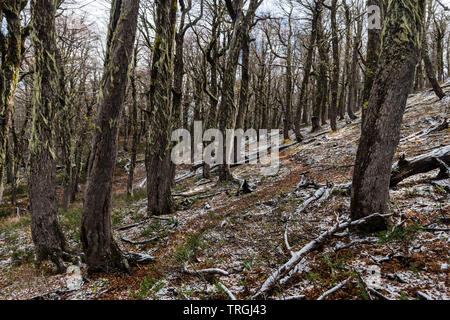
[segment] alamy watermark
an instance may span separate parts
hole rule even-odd
[[[179,143],[172,149],[171,158],[174,164],[178,165],[185,164],[198,164],[205,163],[212,167],[223,164],[242,164],[247,163],[253,165],[260,165],[260,170],[262,175],[269,176],[278,174],[280,162],[279,158],[280,138],[280,130],[272,130],[260,129],[262,130],[249,129],[245,131],[242,129],[227,129],[225,133],[218,129],[213,129],[203,130],[203,123],[200,121],[194,121],[193,138],[190,131],[186,129],[178,129],[172,132],[172,141]]]
[[[367,29],[372,30],[376,29],[378,30],[382,28],[381,9],[379,6],[375,5],[371,5],[367,7],[368,21]]]

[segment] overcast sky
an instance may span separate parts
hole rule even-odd
[[[98,31],[103,35],[104,35],[109,18],[110,0],[76,0],[79,4],[77,10],[86,14],[89,19],[96,24]],[[276,11],[277,5],[281,0],[264,0],[264,1],[260,8],[261,11],[267,11],[272,12]],[[449,6],[450,6],[450,0],[441,0],[441,2]]]

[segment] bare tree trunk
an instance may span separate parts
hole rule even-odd
[[[357,75],[359,71],[358,60],[358,52],[360,44],[360,31],[362,27],[362,23],[361,20],[357,20],[357,28],[358,34],[355,34],[353,40],[353,48],[351,68],[350,72],[349,85],[349,98],[347,104],[347,112],[351,120],[357,119],[353,112],[355,110],[357,95]]]
[[[35,60],[33,97],[32,101],[33,109],[33,124],[30,145],[30,163],[29,192],[31,212],[31,230],[37,256],[39,260],[52,260],[58,267],[59,271],[63,271],[64,267],[62,260],[63,253],[66,249],[66,242],[58,221],[58,212],[56,188],[56,167],[54,137],[55,129],[53,122],[58,104],[58,69],[56,63],[56,38],[55,19],[57,0],[33,0],[31,6],[33,29],[33,43]]]
[[[229,13],[233,21],[233,31],[229,45],[228,53],[225,58],[225,65],[223,73],[222,93],[222,97],[219,108],[221,112],[219,119],[219,127],[224,134],[226,131],[235,129],[235,120],[237,107],[235,103],[235,83],[238,61],[245,33],[253,21],[254,14],[261,2],[254,0],[250,0],[249,7],[246,14],[243,13],[243,0],[238,0],[233,2],[227,0],[226,2]],[[224,155],[224,163],[219,166],[219,177],[220,181],[227,181],[232,180],[232,175],[230,171],[230,166],[231,154],[227,152],[227,146],[233,142],[224,139],[223,149],[218,151]]]
[[[3,31],[0,37],[0,44],[2,53],[0,71],[0,202],[2,202],[4,188],[3,183],[5,171],[6,159],[6,149],[12,118],[12,114],[14,110],[14,99],[19,77],[19,71],[22,60],[24,42],[30,31],[30,27],[24,28],[21,27],[21,13],[27,4],[28,1],[14,0],[0,2],[0,17],[5,17],[7,31],[5,36]]]
[[[316,42],[317,34],[317,28],[319,17],[322,11],[322,3],[319,1],[317,1],[314,8],[312,20],[311,31],[311,35],[310,35],[307,54],[304,71],[302,85],[300,90],[299,103],[297,110],[297,116],[295,124],[295,132],[297,141],[304,140],[300,132],[300,127],[301,123],[308,124],[307,107],[307,93],[310,80],[310,73],[313,61],[314,47]]]
[[[422,46],[422,58],[424,63],[426,75],[432,86],[433,90],[438,97],[440,99],[444,98],[445,94],[439,84],[436,78],[434,68],[429,56],[428,45],[426,37],[426,32],[423,37]]]
[[[117,153],[117,144],[121,111],[125,97],[129,67],[132,56],[135,39],[139,6],[139,1],[133,0],[114,0],[112,4],[111,17],[108,33],[108,43],[102,84],[99,102],[99,106],[95,133],[90,157],[81,232],[81,239],[89,272],[100,272],[129,271],[129,265],[113,238],[111,224],[112,188],[114,171]]]
[[[330,124],[333,131],[337,131],[337,125],[336,121],[337,117],[338,93],[339,85],[339,73],[340,69],[339,50],[339,37],[338,32],[339,32],[336,19],[337,11],[337,0],[332,0],[331,5],[331,17],[332,39],[332,46],[333,66],[331,84],[331,93],[330,116]]]
[[[148,202],[148,213],[158,215],[170,213],[173,209],[173,202],[171,194],[171,190],[173,175],[171,160],[171,147],[172,143],[171,138],[173,109],[172,96],[174,57],[174,42],[176,23],[176,15],[177,7],[171,2],[158,0],[156,3],[156,35],[153,53],[153,61],[151,74],[150,99],[150,125],[148,133],[146,149],[147,188]]]
[[[132,104],[130,112],[130,129],[132,133],[130,163],[127,184],[127,194],[130,198],[133,194],[133,186],[134,176],[136,165],[137,151],[137,147],[139,140],[139,134],[140,130],[138,126],[137,119],[138,114],[136,78],[137,78],[136,69],[137,64],[138,44],[136,44],[134,50],[133,59],[133,66],[132,73],[130,77],[131,82],[131,86]]]
[[[434,66],[431,60],[430,55],[428,44],[428,40],[427,35],[433,14],[433,4],[431,0],[426,4],[428,4],[427,9],[425,7],[423,13],[424,17],[427,13],[427,17],[425,23],[423,24],[422,47],[421,54],[424,65],[426,75],[435,93],[441,100],[445,95],[436,78],[436,74]]]
[[[369,28],[368,31],[367,47],[366,64],[365,77],[363,94],[362,98],[363,108],[363,115],[364,115],[368,102],[376,73],[377,70],[381,44],[381,37],[382,33],[381,29],[373,28]],[[381,4],[379,0],[367,0],[367,6],[377,6],[381,9],[382,8]]]
[[[389,203],[389,189],[393,157],[399,141],[401,125],[408,95],[412,89],[416,63],[417,65],[421,38],[424,0],[406,0],[404,1],[391,1],[388,10],[385,30],[383,36],[383,44],[379,68],[375,79],[366,114],[362,124],[362,133],[357,153],[353,181],[351,208],[351,218],[355,220],[376,213],[387,213]],[[373,231],[387,228],[384,219],[378,219],[362,229],[366,231]]]
[[[239,106],[236,123],[236,129],[244,129],[244,126],[248,108],[249,100],[249,83],[250,81],[249,66],[250,44],[249,31],[247,29],[242,46],[242,72],[240,89],[239,102]],[[237,138],[235,138],[234,145],[234,162],[236,163],[238,160],[239,151],[238,148]]]
[[[204,70],[204,79],[203,83],[204,89],[208,94],[210,102],[209,103],[209,111],[207,117],[206,126],[205,130],[207,130],[215,127],[217,123],[218,105],[218,100],[217,96],[218,92],[218,69],[219,61],[218,46],[217,42],[219,37],[221,20],[218,13],[218,8],[215,2],[215,8],[214,6],[215,14],[212,23],[212,36],[213,38],[208,46],[208,49],[206,53],[206,59],[210,66],[210,87],[208,90],[207,81],[207,77],[206,70]],[[203,168],[203,178],[210,178],[210,166],[205,161]]]

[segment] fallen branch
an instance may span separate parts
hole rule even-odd
[[[284,298],[284,300],[288,301],[291,300],[303,300],[307,297],[304,295],[296,295],[298,296],[293,296]]]
[[[144,245],[155,241],[159,239],[159,237],[157,236],[152,238],[140,241],[133,241],[125,237],[121,238],[122,241],[133,245]]]
[[[173,194],[172,196],[175,198],[191,198],[196,196],[203,195],[208,192],[208,190],[204,190],[202,191],[191,193]]]
[[[419,298],[423,300],[434,300],[431,297],[422,292],[418,291],[416,293]]]
[[[197,198],[200,200],[214,197],[223,193],[227,191],[227,190],[223,191],[222,191],[211,194],[205,195]]]
[[[411,135],[401,139],[400,142],[403,142],[408,141],[414,138],[416,139],[432,133],[444,130],[448,128],[448,124],[447,119],[444,119],[442,123],[434,123],[429,127],[423,130],[421,130]]]
[[[403,154],[400,160],[392,167],[392,171],[390,183],[390,188],[395,187],[399,183],[405,179],[416,174],[425,173],[442,167],[442,164],[436,159],[440,160],[446,164],[450,163],[450,146],[444,146],[446,147],[439,148],[429,153],[412,158],[407,160]]]
[[[337,285],[324,293],[316,300],[322,300],[329,295],[335,292],[344,287],[351,278],[350,276],[349,278],[348,278]]]
[[[327,186],[325,186],[316,191],[314,195],[306,200],[296,211],[295,214],[297,215],[304,211],[311,203],[318,200],[319,204],[327,200],[329,197],[333,192],[334,188],[333,184],[327,182]],[[288,237],[288,224],[290,220],[292,215],[290,215],[287,220],[286,225],[284,236],[285,243],[286,247],[290,252],[292,257],[294,254],[289,244]],[[308,186],[311,182],[307,181],[306,183]]]
[[[184,266],[184,272],[193,275],[205,275],[203,274],[212,275],[219,275],[228,276],[229,274],[228,272],[218,268],[211,268],[199,270],[188,270],[185,264]]]
[[[132,252],[128,252],[124,254],[125,257],[128,261],[130,265],[134,266],[140,264],[148,264],[156,260],[152,256],[145,254]]]
[[[217,282],[217,285],[228,295],[231,300],[237,300],[237,299],[234,295],[226,286],[219,282]]]
[[[384,295],[375,289],[370,287],[368,287],[368,290],[378,297],[384,300],[393,300],[388,297]]]
[[[148,218],[139,222],[123,226],[115,229],[117,231],[122,231],[130,229],[141,225],[144,224],[153,219],[160,220],[170,220],[170,218],[156,216],[152,216]]]
[[[296,267],[299,262],[303,259],[305,255],[317,248],[331,236],[340,231],[347,229],[347,228],[357,226],[366,223],[372,219],[378,217],[386,217],[391,215],[382,215],[377,213],[360,219],[355,221],[348,221],[342,224],[338,223],[315,239],[311,241],[299,251],[295,252],[293,257],[291,259],[270,275],[270,276],[264,283],[260,289],[253,297],[253,299],[260,299],[265,297],[274,287],[279,281],[283,277],[288,274],[289,271]]]

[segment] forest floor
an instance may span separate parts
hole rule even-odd
[[[347,192],[336,189],[326,201],[314,201],[299,214],[295,211],[317,191],[317,185],[345,184],[351,181],[355,155],[360,133],[360,118],[352,122],[339,121],[339,130],[331,132],[327,124],[319,133],[311,134],[304,127],[305,141],[280,152],[280,170],[274,177],[262,176],[258,165],[244,165],[233,169],[233,174],[240,179],[247,180],[255,190],[249,194],[238,194],[238,185],[217,183],[217,176],[208,181],[197,175],[179,182],[174,188],[178,209],[175,213],[157,218],[148,218],[146,214],[145,169],[141,153],[136,175],[136,192],[131,200],[125,194],[127,177],[124,168],[129,155],[120,153],[115,180],[112,221],[116,240],[126,252],[132,251],[152,255],[154,262],[136,267],[130,275],[86,275],[86,265],[79,262],[70,267],[66,274],[55,275],[51,265],[38,265],[34,261],[29,214],[26,210],[26,188],[22,187],[18,211],[4,204],[0,208],[0,299],[229,299],[224,286],[239,299],[249,299],[257,292],[270,274],[291,258],[284,236],[286,228],[291,251],[296,251],[341,220],[348,218],[350,197]],[[450,217],[449,195],[444,189],[431,184],[439,170],[407,178],[391,191],[392,224],[398,226],[386,232],[363,236],[353,233],[344,233],[331,238],[322,246],[308,254],[293,276],[276,287],[268,299],[288,299],[293,297],[315,299],[344,280],[349,279],[343,287],[326,297],[330,299],[450,299],[449,247],[450,237],[449,227]],[[402,137],[407,137],[448,116],[450,97],[440,102],[430,90],[410,95],[402,129]],[[450,144],[450,130],[445,130],[401,141],[395,160],[402,154],[412,157]],[[60,221],[71,246],[80,250],[79,232],[82,212],[82,199],[78,199],[67,212],[60,211]],[[223,274],[212,275],[195,271],[219,267]],[[316,183],[309,188],[296,188],[305,177]],[[445,83],[443,88],[450,92],[450,83]],[[178,175],[182,176],[189,171],[180,169]]]

